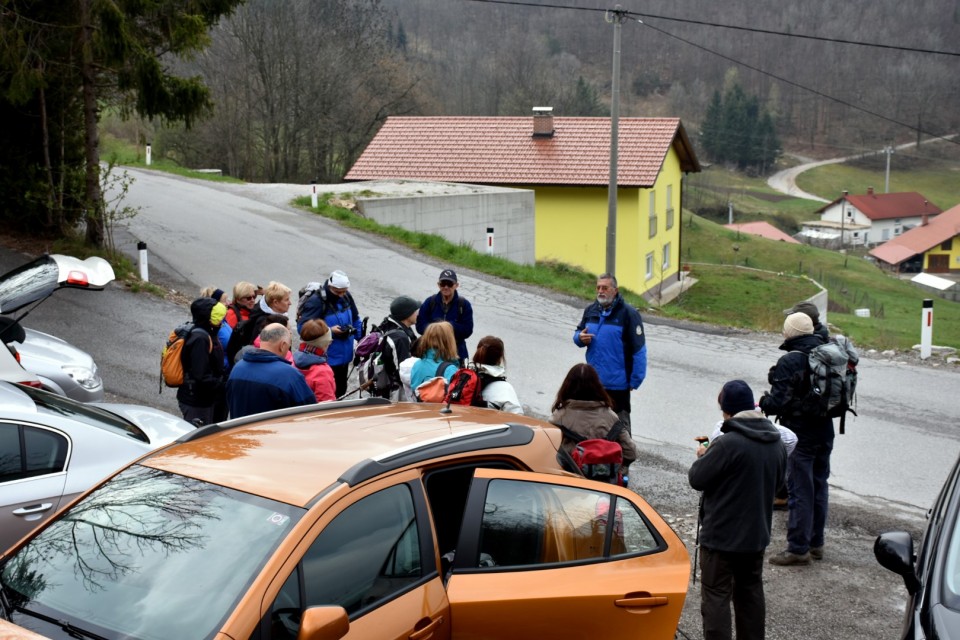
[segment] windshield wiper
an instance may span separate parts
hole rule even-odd
[[[13,608],[9,601],[7,597],[6,591],[6,587],[0,585],[0,607],[2,607],[2,612],[4,617],[8,620],[12,622],[12,614]]]
[[[78,627],[67,621],[59,620],[55,618],[21,606],[13,608],[18,612],[31,616],[59,627],[69,635],[74,638],[94,640],[108,640],[107,638]]]

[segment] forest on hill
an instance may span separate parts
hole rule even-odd
[[[337,181],[347,169],[388,115],[527,115],[534,106],[553,106],[555,115],[609,115],[614,28],[600,0],[502,2],[486,0],[369,0],[310,2],[299,0],[250,0],[214,32],[213,45],[187,69],[200,72],[213,89],[216,117],[198,125],[191,135],[167,136],[167,148],[193,165],[222,166],[228,174],[251,180]],[[771,118],[782,146],[815,157],[852,154],[922,137],[946,135],[960,129],[960,55],[960,6],[952,0],[935,0],[838,3],[826,0],[780,3],[745,0],[671,2],[651,0],[640,13],[628,13],[621,27],[621,116],[679,116],[707,162],[697,134],[715,97],[737,86]]]
[[[600,0],[227,0],[199,4],[186,0],[116,0],[112,3],[71,0],[62,4],[18,2],[0,3],[0,113],[0,217],[10,224],[56,230],[103,215],[97,179],[99,132],[153,147],[154,155],[191,167],[214,168],[246,181],[339,182],[386,118],[392,115],[528,115],[534,106],[552,106],[557,116],[607,116],[610,112],[614,31],[621,30],[620,112],[622,116],[680,116],[702,161],[769,171],[780,149],[814,157],[849,155],[960,130],[960,5],[954,0],[797,1],[743,0],[670,2],[655,0],[614,13]]]

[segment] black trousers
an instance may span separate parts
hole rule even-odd
[[[627,432],[632,435],[631,418],[630,413],[631,405],[630,390],[612,390],[606,389],[607,393],[610,397],[614,404],[614,410],[624,425]]]
[[[701,585],[701,612],[705,640],[732,640],[731,601],[735,615],[736,635],[737,640],[763,640],[765,636],[765,601],[762,578],[764,551],[752,553],[735,553],[716,551],[701,547],[700,553]]]
[[[338,399],[342,397],[347,391],[348,381],[348,376],[350,368],[350,363],[346,363],[344,364],[331,366],[334,374],[335,384],[335,394]]]

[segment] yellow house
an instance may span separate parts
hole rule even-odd
[[[880,266],[899,272],[904,271],[908,272],[921,271],[928,273],[960,273],[960,205],[957,205],[933,217],[923,216],[922,223],[870,251],[869,255],[877,259]]]
[[[346,176],[347,180],[409,179],[516,187],[535,191],[535,254],[537,261],[558,261],[598,274],[605,271],[607,234],[610,151],[610,120],[606,118],[554,117],[542,108],[532,117],[389,117]],[[700,170],[699,163],[679,118],[621,118],[619,122],[617,186],[616,273],[620,286],[652,298],[658,289],[680,278],[680,217],[683,174]]]

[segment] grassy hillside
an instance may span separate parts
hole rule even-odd
[[[683,220],[682,237],[682,261],[691,265],[691,274],[703,284],[693,288],[678,301],[662,310],[665,315],[765,330],[778,330],[782,325],[782,310],[817,291],[815,286],[803,277],[815,279],[829,290],[829,322],[860,344],[879,348],[909,349],[920,340],[921,300],[934,297],[934,344],[960,348],[960,304],[937,298],[906,281],[889,276],[861,257],[740,234],[697,216],[686,213]],[[854,309],[870,309],[870,318],[855,316]],[[733,266],[767,270],[778,275],[760,274]]]

